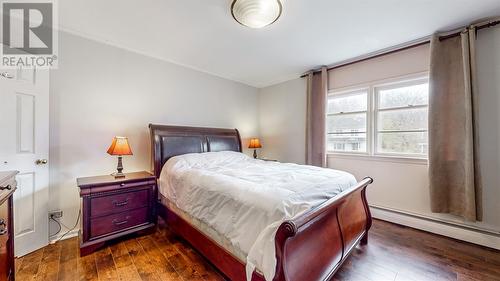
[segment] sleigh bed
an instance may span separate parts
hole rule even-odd
[[[282,221],[275,232],[274,245],[276,267],[273,280],[277,281],[328,280],[332,277],[353,250],[360,243],[365,245],[368,241],[368,234],[372,221],[365,194],[367,186],[372,183],[372,178],[365,178],[311,209],[293,218]],[[154,174],[158,182],[165,163],[172,157],[194,153],[227,151],[242,152],[242,147],[238,130],[234,129],[202,128],[158,125],[150,124],[152,163]],[[176,208],[160,192],[158,204],[158,213],[175,233],[187,241],[226,276],[229,280],[242,281],[247,279],[245,262],[230,249]],[[256,269],[252,274],[252,281],[264,281],[264,276]]]

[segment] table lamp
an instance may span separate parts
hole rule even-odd
[[[252,148],[254,149],[253,156],[255,158],[257,158],[257,154],[256,149],[258,148],[262,148],[262,146],[259,139],[257,138],[253,138],[251,139],[250,140],[249,146],[248,148],[252,149]]]
[[[132,152],[128,142],[128,138],[127,137],[123,137],[115,136],[113,139],[111,146],[108,148],[107,153],[111,155],[117,155],[118,159],[117,172],[112,174],[115,178],[118,178],[125,177],[125,174],[121,171],[123,171],[122,158],[123,155],[132,155]]]

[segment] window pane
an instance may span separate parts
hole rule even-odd
[[[330,116],[327,117],[327,133],[341,133],[362,132],[366,132],[366,113],[359,114],[350,114]]]
[[[327,149],[328,151],[343,152],[366,152],[366,133],[355,133],[353,134],[328,134]]]
[[[412,108],[410,109],[403,109],[399,110],[383,111],[378,113],[378,131],[385,130],[427,130],[428,126],[428,108]]]
[[[367,110],[367,92],[356,92],[351,95],[341,96],[330,96],[328,100],[328,113],[352,112],[365,111]]]
[[[383,109],[385,108],[400,107],[411,105],[424,105],[428,104],[428,82],[423,84],[415,85],[396,88],[392,89],[382,90],[379,91],[379,107]]]
[[[427,132],[407,132],[403,133],[378,133],[377,150],[380,153],[387,153],[410,154],[414,154],[423,156],[427,155],[428,145],[428,136]]]

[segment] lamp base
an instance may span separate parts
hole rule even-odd
[[[125,174],[121,171],[123,171],[122,158],[122,156],[118,156],[117,172],[113,173],[112,176],[114,176],[116,178],[124,178],[125,176]]]
[[[255,148],[253,154],[254,159],[258,158],[257,157],[257,153]]]
[[[115,172],[115,173],[110,174],[116,178],[124,178],[126,177],[124,173]]]

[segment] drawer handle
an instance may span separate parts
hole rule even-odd
[[[0,186],[0,190],[11,190],[12,188],[12,186],[10,185],[6,185],[8,186]]]
[[[120,186],[122,186],[122,187],[126,185],[125,183],[121,183]]]
[[[3,235],[4,235],[8,232],[6,224],[4,219],[0,219],[0,226],[2,226],[2,229],[0,229],[0,236]]]
[[[128,223],[128,218],[129,220],[130,216],[128,216],[124,219],[126,220],[120,221],[119,221],[116,219],[115,219],[111,222],[116,226],[124,225],[124,224]]]
[[[127,198],[126,200],[121,202],[116,202],[118,201],[114,200],[113,203],[115,206],[115,207],[119,207],[126,206],[128,203],[129,199]]]

